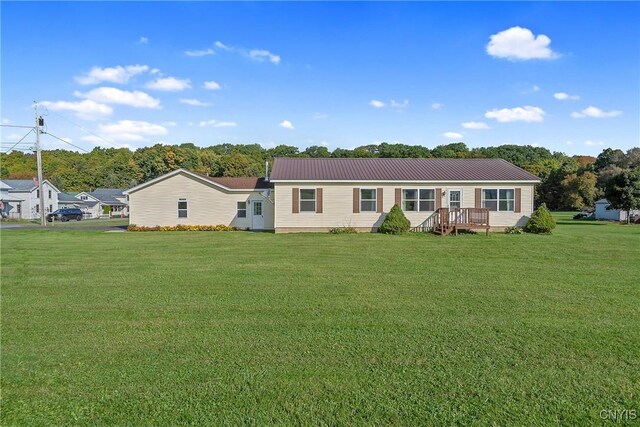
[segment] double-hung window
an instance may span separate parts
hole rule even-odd
[[[299,212],[316,212],[316,189],[300,189],[299,208]]]
[[[237,202],[237,217],[240,218],[246,218],[247,212],[247,203],[245,202]]]
[[[412,211],[416,212],[421,211],[435,211],[435,189],[402,189],[403,203],[403,207],[404,211]]]
[[[360,189],[360,212],[376,212],[377,204],[377,198],[376,189]]]
[[[187,218],[187,211],[188,213],[187,204],[187,200],[184,198],[180,198],[178,201],[178,218]]]
[[[515,211],[515,191],[512,189],[483,189],[482,196],[482,206],[492,211]]]

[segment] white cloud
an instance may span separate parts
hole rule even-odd
[[[183,104],[194,106],[202,107],[206,107],[212,105],[209,103],[203,102],[197,99],[180,99],[179,102]]]
[[[447,138],[452,139],[459,139],[463,137],[464,136],[460,133],[456,132],[446,132],[442,134]]]
[[[558,100],[579,100],[580,98],[579,96],[575,95],[570,95],[564,92],[558,92],[553,94],[554,98]]]
[[[213,49],[209,48],[208,49],[196,50],[189,50],[185,51],[185,55],[187,56],[194,57],[201,57],[205,56],[214,55],[215,53]]]
[[[409,101],[407,100],[402,101],[404,102],[398,102],[392,99],[390,103],[390,105],[392,108],[401,109],[407,108],[409,104]]]
[[[573,142],[571,141],[566,141],[566,145],[573,145]]]
[[[292,123],[288,120],[283,120],[279,125],[280,127],[291,130],[295,129]]]
[[[486,45],[486,50],[489,55],[499,58],[505,58],[511,60],[552,59],[556,58],[560,56],[549,48],[551,39],[545,35],[541,35],[535,36],[529,29],[516,26],[490,36],[490,42]]]
[[[162,125],[164,126],[168,126],[172,127],[177,125],[177,122],[173,121],[166,121],[168,122],[163,122]]]
[[[11,124],[11,120],[6,118],[2,118],[2,124]]]
[[[203,86],[205,89],[212,90],[217,90],[221,89],[221,85],[215,81],[206,81]]]
[[[475,122],[471,121],[473,122],[466,122],[461,124],[463,128],[478,130],[486,130],[491,129],[486,123],[482,122]]]
[[[54,102],[44,101],[40,104],[54,111],[69,111],[74,112],[77,117],[86,120],[94,120],[109,116],[113,113],[113,109],[109,106],[88,99],[76,102],[60,101]]]
[[[538,143],[532,143],[531,146],[535,148],[542,146]]]
[[[85,93],[82,93],[78,91],[74,92],[74,96],[84,98],[101,103],[108,104],[117,104],[126,105],[139,108],[151,108],[156,109],[160,108],[160,101],[141,91],[126,91],[111,87],[100,87]]]
[[[320,144],[320,146],[327,147],[329,146],[329,143],[325,141],[321,141]]]
[[[431,108],[434,110],[441,110],[444,106],[444,104],[435,102],[431,104]]]
[[[214,44],[214,46],[220,49],[226,50],[230,50],[231,48],[228,46],[219,41],[216,41]]]
[[[148,44],[149,40],[147,37],[140,37],[139,41],[138,39],[138,44]]]
[[[280,56],[272,53],[267,50],[259,49],[250,50],[248,56],[252,59],[261,62],[267,60],[272,63],[277,64],[279,63],[281,59]]]
[[[317,112],[313,114],[312,118],[316,120],[324,119],[328,117],[328,115],[324,113]]]
[[[588,140],[584,142],[584,145],[589,146],[604,146],[604,142],[598,141],[594,141]]]
[[[179,79],[172,77],[167,77],[165,78],[159,78],[153,81],[147,83],[146,87],[150,89],[165,91],[182,91],[191,88],[191,84],[189,79]]]
[[[377,100],[371,100],[369,103],[370,106],[377,108],[381,108],[385,106],[385,103],[381,101]]]
[[[80,85],[87,85],[96,84],[105,81],[122,84],[128,82],[133,77],[149,70],[148,65],[131,65],[126,67],[120,66],[106,68],[94,67],[87,73],[81,76],[77,76],[74,78]]]
[[[210,120],[208,121],[202,121],[198,123],[199,128],[200,127],[212,127],[216,128],[233,127],[237,126],[237,122],[225,121],[220,122],[216,120]]]
[[[146,141],[148,136],[155,136],[167,134],[167,130],[164,126],[144,121],[122,120],[117,122],[108,124],[100,124],[98,127],[98,131],[102,136],[115,141]]]
[[[538,92],[540,89],[541,88],[537,85],[535,85],[532,87],[532,91],[534,92]]]
[[[589,106],[580,112],[575,112],[571,113],[571,117],[576,118],[583,118],[587,117],[596,118],[610,118],[618,116],[622,114],[622,111],[614,110],[608,112],[604,111],[599,108],[593,106]]]
[[[500,110],[496,109],[486,112],[484,117],[494,119],[500,122],[513,122],[517,121],[532,122],[540,122],[544,120],[545,113],[541,108],[532,106],[523,106],[525,107],[505,108]]]

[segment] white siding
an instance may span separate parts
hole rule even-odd
[[[276,220],[275,225],[276,231],[305,231],[314,229],[323,230],[335,227],[353,227],[363,229],[370,229],[378,227],[395,202],[395,188],[426,188],[430,189],[441,188],[445,195],[440,194],[443,208],[447,206],[448,189],[462,189],[462,207],[475,207],[475,188],[521,189],[521,212],[490,212],[490,227],[523,226],[533,212],[533,183],[493,184],[487,181],[464,185],[453,183],[422,184],[364,182],[356,183],[329,183],[325,182],[305,183],[283,183],[277,182],[275,191]],[[308,212],[292,213],[292,188],[323,188],[323,213],[314,213]],[[353,213],[353,188],[383,188],[383,213],[368,212],[362,213]],[[413,226],[418,226],[434,212],[404,212]]]
[[[136,191],[129,194],[129,205],[130,223],[141,226],[172,225],[184,224],[189,225],[215,225],[220,224],[229,225],[243,229],[251,228],[251,204],[247,204],[247,218],[237,218],[237,202],[244,201],[263,200],[264,224],[264,229],[273,229],[273,204],[266,200],[260,195],[261,191],[227,191],[212,184],[207,184],[196,180],[184,174],[177,174]],[[177,202],[183,198],[187,200],[187,218],[178,218]]]

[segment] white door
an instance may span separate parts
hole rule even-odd
[[[461,208],[462,206],[462,190],[458,189],[452,189],[450,190],[449,191],[449,196],[448,201],[449,209]]]
[[[256,230],[260,230],[264,229],[264,218],[262,201],[251,201],[252,207],[252,229]]]

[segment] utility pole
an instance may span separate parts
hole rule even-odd
[[[38,182],[39,204],[40,218],[41,226],[46,226],[45,210],[44,197],[43,185],[42,162],[40,142],[40,127],[43,122],[42,118],[38,114],[38,104],[34,100],[35,116],[36,147],[37,164]]]

